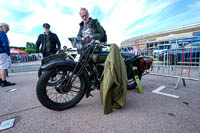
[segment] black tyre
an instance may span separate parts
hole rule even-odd
[[[77,103],[78,104],[83,97],[85,93],[86,85],[86,79],[81,75],[76,77],[76,78],[73,83],[70,83],[70,85],[66,86],[67,80],[63,80],[63,79],[67,79],[72,73],[73,68],[68,68],[65,66],[66,67],[62,67],[57,70],[54,69],[46,71],[42,74],[37,83],[36,91],[37,97],[41,104],[48,108],[49,109],[53,110],[60,111],[74,107]],[[60,75],[60,79],[57,79],[54,84],[55,85],[48,86],[49,79],[50,81],[53,76],[54,78],[56,74]],[[75,76],[76,76],[76,74],[72,75]],[[68,96],[71,95],[70,97]],[[59,84],[59,88],[58,86]]]
[[[129,79],[128,78],[127,89],[130,90],[136,89],[137,85],[137,84],[134,77]],[[134,70],[134,73],[138,75],[139,76],[139,80],[141,80],[142,76],[142,73],[136,70]]]
[[[38,78],[42,75],[42,71],[41,66],[38,71]]]

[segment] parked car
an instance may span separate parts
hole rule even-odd
[[[153,55],[155,58],[159,56],[158,55],[165,51],[167,51],[170,47],[171,44],[161,44],[163,45],[158,45],[153,51]]]
[[[183,45],[181,45],[181,47],[177,49],[169,49],[166,51],[165,51],[158,55],[159,60],[162,61],[168,62],[168,64],[178,64],[178,62],[182,62],[183,59],[183,62],[188,62],[190,61],[194,64],[196,63],[197,65],[200,60],[200,41],[193,41],[195,42],[190,43],[192,42],[185,42],[185,45],[183,50]],[[191,60],[190,59],[190,54],[191,56]],[[191,46],[192,44],[192,48],[191,50]]]
[[[167,44],[158,45],[153,51],[153,53],[154,57],[158,57],[158,55],[164,52],[172,49],[177,49],[181,47],[175,42],[172,41]]]
[[[134,54],[135,56],[142,55],[142,52],[144,52],[139,49],[138,49],[131,47],[127,47],[129,46],[120,48],[120,52],[123,52],[121,53],[125,52],[126,54],[126,52]]]

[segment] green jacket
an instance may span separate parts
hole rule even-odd
[[[89,22],[88,23],[90,24],[94,31],[93,37],[95,40],[99,40],[101,43],[104,37],[104,33],[105,35],[104,31],[101,26],[97,19],[95,19],[89,18]],[[77,37],[82,37],[80,38],[84,37],[82,35],[82,31],[84,23],[83,21],[79,24],[80,26],[80,27]]]
[[[118,109],[124,106],[126,102],[127,88],[127,78],[126,67],[123,59],[120,53],[116,44],[113,44],[110,49],[110,52],[106,59],[101,81],[100,86],[100,90],[101,102],[103,103],[104,109],[104,114],[107,114],[112,112],[112,109]]]

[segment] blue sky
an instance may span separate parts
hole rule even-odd
[[[71,45],[67,38],[70,37],[76,36],[78,32],[81,19],[79,15],[79,11],[82,6],[88,9],[91,17],[94,18],[98,18],[101,24],[107,32],[108,40],[109,43],[117,43],[118,45],[124,40],[136,36],[148,33],[164,30],[175,27],[195,23],[200,22],[200,0],[170,0],[166,1],[162,0],[56,0],[1,0],[0,3],[0,22],[7,22],[10,26],[10,31],[8,34],[11,46],[25,46],[26,42],[36,42],[38,35],[42,33],[43,29],[42,24],[46,22],[51,25],[51,31],[57,34],[62,44],[62,46],[66,45],[71,48]]]

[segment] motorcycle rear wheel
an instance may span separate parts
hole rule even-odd
[[[135,82],[134,76],[130,79],[128,79],[127,88],[129,90],[131,90],[136,89],[137,85],[136,80]],[[142,77],[142,73],[137,71],[136,69],[135,72],[139,77],[139,79],[140,81]]]

